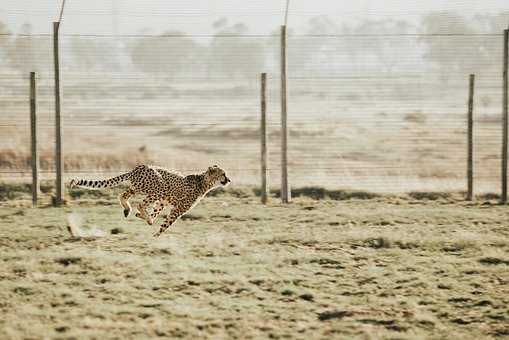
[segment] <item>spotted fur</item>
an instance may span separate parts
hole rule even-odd
[[[210,167],[203,173],[184,176],[162,168],[143,165],[139,165],[129,172],[106,180],[71,179],[70,187],[103,188],[114,187],[125,182],[129,182],[129,188],[119,195],[119,201],[124,210],[124,216],[128,217],[131,211],[130,198],[137,194],[147,195],[138,206],[136,217],[143,219],[151,226],[167,204],[173,208],[154,236],[159,236],[178,219],[193,207],[211,190],[217,187],[227,185],[230,181],[224,170],[216,166]],[[153,205],[153,211],[149,214],[146,209]]]

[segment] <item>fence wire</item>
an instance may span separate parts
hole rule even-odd
[[[292,187],[319,186],[388,192],[420,190],[466,190],[468,74],[476,73],[474,124],[475,191],[479,192],[498,191],[501,165],[502,38],[500,33],[371,34],[290,34],[288,38],[288,68],[289,176]],[[260,183],[260,72],[268,72],[269,184],[277,188],[280,181],[280,37],[276,34],[231,34],[189,35],[173,33],[158,35],[83,35],[62,33],[60,42],[65,176],[106,177],[127,170],[139,163],[151,163],[188,173],[201,171],[216,163],[226,168],[235,183],[256,185]],[[52,36],[45,34],[4,34],[0,35],[1,56],[0,75],[0,179],[29,178],[30,172],[29,71],[37,71],[37,102],[42,178],[54,178],[54,118]]]

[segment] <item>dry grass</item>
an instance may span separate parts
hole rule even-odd
[[[127,169],[138,164],[146,163],[150,164],[155,162],[142,149],[134,152],[113,152],[109,153],[84,151],[80,152],[71,152],[66,155],[64,165],[66,169],[79,170],[95,169],[96,170],[112,170]],[[0,168],[17,170],[30,168],[31,160],[31,156],[29,152],[10,149],[0,150]],[[40,161],[40,168],[42,171],[54,169],[54,153],[49,150],[42,150],[39,157]]]
[[[26,192],[16,199],[0,202],[0,332],[4,338],[145,338],[158,336],[176,338],[341,338],[459,338],[472,339],[508,336],[509,270],[509,214],[506,207],[485,203],[467,203],[455,200],[453,196],[418,200],[409,196],[350,197],[346,200],[313,199],[303,196],[290,205],[280,205],[275,198],[269,206],[261,206],[251,189],[231,188],[227,193],[209,197],[158,240],[151,237],[152,229],[133,217],[126,221],[112,196],[92,197],[82,193],[65,208],[30,208]],[[104,232],[105,236],[70,237],[66,229],[68,212],[82,219],[73,221],[85,230],[95,227]],[[322,190],[302,190],[320,197]]]
[[[301,124],[298,119],[290,123],[290,182],[295,186],[321,186],[330,189],[346,188],[353,190],[399,193],[413,191],[453,191],[464,190],[466,185],[466,125],[458,115],[439,116],[424,109],[376,116],[358,116],[353,109],[334,122],[328,115],[315,117],[319,124]],[[119,118],[105,116],[93,121],[96,125],[90,127],[77,120],[87,116],[82,114],[68,120],[65,132],[65,166],[70,175],[77,172],[111,171],[111,175],[140,163],[149,163],[193,173],[213,164],[219,164],[231,173],[237,184],[250,185],[259,183],[259,123],[250,112],[236,112],[231,121],[214,115],[219,112],[198,114],[193,107],[172,107],[170,112],[153,116],[127,111],[118,114]],[[492,122],[497,117],[483,116],[476,123],[475,170],[475,189],[481,193],[499,191],[500,137]],[[0,170],[24,170],[27,177],[30,161],[27,128],[11,129],[2,127],[2,138],[0,142]],[[271,116],[269,127],[269,183],[280,183],[280,131],[276,117]],[[50,127],[41,130],[40,143],[41,170],[46,171],[53,169],[54,138]],[[320,107],[302,106],[301,112],[322,112]],[[239,100],[241,105],[253,105]]]

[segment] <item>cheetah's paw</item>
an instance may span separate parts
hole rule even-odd
[[[69,188],[71,189],[75,187],[76,187],[77,181],[76,179],[72,179],[69,184]]]

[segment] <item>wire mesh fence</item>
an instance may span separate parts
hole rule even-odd
[[[399,33],[288,34],[288,68],[289,176],[292,187],[319,186],[388,192],[420,190],[466,190],[468,75],[476,73],[474,120],[474,161],[475,191],[480,192],[499,191],[501,159],[502,33],[457,33],[411,34]],[[188,35],[180,33],[118,35],[66,34],[64,29],[60,42],[65,176],[70,177],[78,175],[105,177],[128,169],[138,163],[151,163],[188,173],[200,171],[213,164],[221,164],[237,184],[260,184],[260,72],[268,72],[269,185],[280,186],[280,39],[278,34],[251,34],[226,31],[218,34]],[[54,178],[54,115],[52,37],[47,34],[1,34],[0,46],[5,46],[0,72],[0,179],[29,179],[30,169],[29,71],[37,71],[38,119],[42,178]]]

